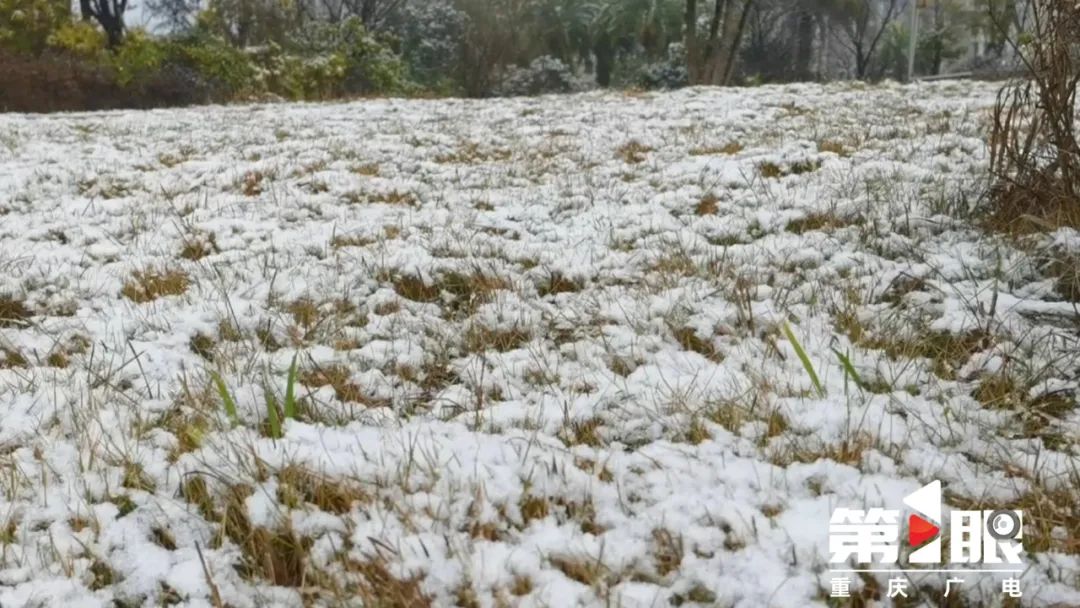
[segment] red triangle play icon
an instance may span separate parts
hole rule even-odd
[[[913,547],[918,547],[938,534],[940,530],[938,526],[917,515],[912,514],[909,517],[908,529],[909,533],[909,545]]]

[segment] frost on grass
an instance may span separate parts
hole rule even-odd
[[[935,84],[909,88],[784,87],[490,101],[399,101],[0,118],[0,130],[21,133],[19,152],[0,155],[0,546],[0,605],[404,606],[623,605],[791,606],[830,603],[826,530],[834,506],[899,505],[901,497],[932,479],[942,479],[951,508],[1023,507],[1029,559],[1023,604],[1080,605],[1076,272],[1080,238],[1070,231],[1006,240],[978,233],[970,217],[987,155],[977,128],[994,90],[981,84]],[[994,578],[965,584],[961,606],[985,605],[1001,596]],[[915,602],[937,605],[945,577],[929,573],[914,579]],[[883,577],[856,580],[854,603],[881,597]],[[807,354],[815,384],[784,327],[785,321]]]

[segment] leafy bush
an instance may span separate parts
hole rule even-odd
[[[496,88],[495,94],[505,96],[524,96],[551,93],[567,93],[583,89],[588,85],[580,79],[576,78],[571,69],[564,63],[558,59],[550,56],[541,56],[531,62],[529,66],[525,68],[513,67]]]
[[[108,64],[113,68],[118,83],[125,86],[147,79],[158,72],[162,65],[169,55],[169,50],[165,44],[147,34],[144,30],[136,29],[128,32],[122,44],[113,52],[106,55]]]
[[[64,0],[0,0],[0,48],[16,52],[39,54],[46,48],[49,36],[70,18],[70,4]]]
[[[310,89],[319,90],[338,78],[343,93],[357,94],[401,92],[407,87],[406,66],[392,50],[389,40],[373,35],[365,29],[360,19],[353,17],[338,24],[310,23],[294,32],[288,40],[290,49],[309,59],[299,67],[305,91]]]
[[[277,94],[292,100],[303,100],[326,99],[340,94],[345,77],[346,63],[343,57],[336,53],[307,57],[287,52],[274,43],[263,47],[248,49],[247,54],[255,66],[254,86],[261,92]]]
[[[49,46],[53,48],[80,58],[97,60],[101,58],[106,49],[107,39],[103,31],[99,28],[86,21],[64,23],[50,35],[47,41]]]
[[[665,60],[645,65],[639,73],[637,84],[647,89],[673,89],[686,86],[689,81],[688,77],[685,46],[681,43],[672,43],[668,48],[668,55]]]
[[[400,54],[406,66],[410,79],[430,89],[450,90],[455,85],[449,84],[456,69],[456,63],[461,53],[461,42],[465,34],[468,18],[466,14],[455,7],[452,0],[430,0],[426,2],[409,2],[403,5],[402,9],[391,14],[388,26],[400,42]]]
[[[249,55],[233,47],[221,39],[210,35],[200,34],[176,42],[170,61],[190,70],[206,83],[216,97],[226,99],[240,98],[260,92],[256,84],[257,68]]]

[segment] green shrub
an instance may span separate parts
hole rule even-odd
[[[256,83],[257,69],[249,55],[231,46],[219,38],[207,35],[200,35],[176,42],[173,60],[190,68],[201,78],[206,81],[223,96],[229,98],[237,98],[261,92]]]
[[[338,50],[343,55],[346,66],[345,84],[347,92],[356,93],[388,93],[399,92],[406,87],[406,66],[391,49],[387,41],[381,40],[366,32],[360,20],[354,18],[348,20],[342,25],[343,35],[342,43]]]
[[[108,64],[115,70],[117,82],[123,86],[127,86],[140,81],[144,81],[157,73],[170,53],[166,44],[152,37],[143,30],[136,29],[128,32],[122,44],[112,53],[106,55]]]
[[[83,59],[100,59],[106,50],[107,38],[103,31],[99,28],[86,21],[64,23],[49,36],[47,42],[49,46],[56,49]]]
[[[376,36],[367,31],[358,18],[349,18],[339,24],[311,23],[293,33],[288,41],[288,47],[291,52],[314,59],[315,63],[308,71],[310,76],[321,78],[329,76],[337,77],[335,69],[342,68],[342,92],[352,94],[387,93],[401,92],[408,87],[406,66],[391,48],[392,40]]]
[[[40,54],[46,47],[50,35],[71,19],[70,4],[64,0],[0,0],[0,48],[22,53]]]
[[[345,75],[346,65],[344,58],[339,53],[331,53],[324,55],[304,56],[288,52],[276,44],[271,44],[264,47],[249,50],[249,55],[257,67],[255,81],[261,91],[269,92],[294,100],[317,100],[331,98],[341,94]]]
[[[285,91],[291,99],[327,99],[341,94],[347,67],[346,60],[339,54],[335,53],[328,56],[319,56],[306,58],[290,55],[283,56],[282,78],[285,85]]]

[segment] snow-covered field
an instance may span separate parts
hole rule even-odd
[[[890,605],[884,572],[855,575],[850,599],[832,598],[827,529],[833,508],[900,507],[904,496],[934,479],[943,480],[948,507],[1025,510],[1024,606],[1080,606],[1080,429],[1077,313],[1055,271],[1080,254],[1080,235],[1066,230],[1018,241],[986,235],[971,222],[987,160],[980,128],[996,89],[985,83],[904,86],[796,86],[486,101],[377,101],[45,116],[0,115],[0,602],[2,606],[596,606],[719,606]],[[904,605],[1011,606],[996,574],[969,575],[943,599],[946,573],[915,573]],[[296,354],[298,412],[274,438],[265,395],[282,404]],[[232,425],[213,371],[236,402],[238,421]],[[797,354],[801,342],[821,382],[819,391]]]

